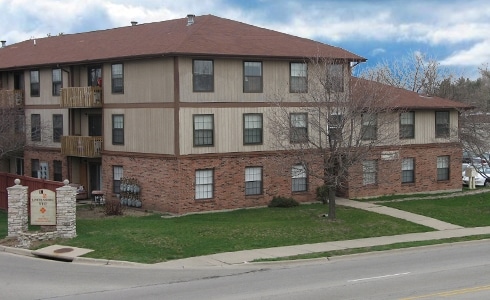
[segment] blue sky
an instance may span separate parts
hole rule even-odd
[[[440,62],[441,66],[451,68],[457,75],[473,78],[480,67],[485,67],[490,61],[490,7],[487,0],[413,0],[409,1],[387,0],[337,0],[333,1],[307,0],[143,0],[136,1],[124,0],[0,0],[0,40],[6,40],[10,44],[35,37],[39,38],[60,33],[73,33],[127,26],[134,20],[140,24],[184,17],[188,14],[202,15],[210,14],[318,41],[346,49],[368,59],[363,67],[372,67],[381,61],[389,62],[401,57],[406,57],[417,51],[427,54],[427,56]]]

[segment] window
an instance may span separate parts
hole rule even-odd
[[[111,75],[112,93],[124,93],[124,73],[123,64],[112,64],[111,71]]]
[[[194,146],[213,146],[214,142],[213,140],[214,126],[214,115],[194,115]]]
[[[364,140],[376,140],[377,138],[377,115],[375,114],[363,114],[362,117],[362,125],[361,132],[363,141]]]
[[[400,114],[400,124],[399,133],[400,139],[404,139],[413,138],[415,137],[415,113],[413,112],[404,112]]]
[[[262,168],[260,167],[246,167],[245,170],[245,195],[258,195],[262,194]]]
[[[24,175],[24,159],[22,158],[16,158],[16,174],[19,175]]]
[[[24,133],[25,131],[25,117],[22,113],[22,115],[17,115],[14,120],[14,129],[15,133]]]
[[[214,180],[214,170],[210,169],[204,170],[196,170],[195,177],[195,200],[204,199],[209,199],[213,198]]]
[[[93,66],[88,68],[88,85],[94,87],[102,87],[102,70],[100,66]]]
[[[31,117],[31,141],[41,141],[41,119],[40,114],[32,114]]]
[[[300,165],[294,165],[292,168],[292,192],[298,192],[307,191],[307,175],[305,167],[303,165],[299,164]]]
[[[39,97],[40,95],[40,83],[39,70],[31,70],[30,73],[30,96],[33,97]]]
[[[124,145],[124,115],[112,115],[112,144],[115,145]]]
[[[292,113],[290,116],[290,142],[293,143],[297,143],[308,142],[307,114],[305,113]]]
[[[333,115],[329,115],[328,120],[328,134],[330,141],[340,141],[342,138],[343,118],[342,115],[335,114],[337,115],[331,114]]]
[[[343,65],[341,64],[328,64],[326,70],[327,74],[326,75],[326,86],[328,91],[331,92],[343,92],[344,90],[344,78]]]
[[[54,114],[53,117],[53,142],[59,142],[61,141],[61,137],[63,134],[63,115],[61,114]]]
[[[31,159],[31,177],[36,178],[40,178],[40,163],[38,159]]]
[[[449,180],[449,156],[441,156],[437,157],[437,180],[440,181]]]
[[[262,64],[263,62],[244,62],[244,72],[243,93],[261,93],[263,90]]]
[[[60,96],[62,87],[62,73],[61,69],[53,69],[52,72],[52,95],[55,96]]]
[[[53,161],[54,180],[55,181],[63,182],[62,175],[62,161],[56,160]]]
[[[121,179],[123,178],[123,167],[121,166],[113,166],[113,192],[117,194],[121,193],[120,192]]]
[[[363,174],[363,185],[372,185],[377,184],[377,161],[375,160],[366,160],[362,162]]]
[[[244,131],[243,144],[261,144],[263,135],[263,125],[262,121],[263,117],[262,114],[244,114],[243,123],[244,121]]]
[[[413,183],[415,182],[414,173],[414,158],[404,158],[402,161],[402,183]]]
[[[450,128],[449,123],[450,125],[449,112],[447,111],[438,111],[440,112],[435,112],[435,119],[436,125],[435,123],[436,129],[436,133],[435,131],[436,138],[445,138],[449,137],[450,134],[449,130]]]
[[[214,89],[214,69],[212,60],[193,60],[193,92],[212,92]]]
[[[307,70],[307,64],[305,63],[290,63],[290,92],[293,93],[304,93],[308,91]]]

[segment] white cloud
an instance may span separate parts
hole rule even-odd
[[[470,48],[465,50],[461,50],[454,53],[445,59],[441,61],[441,65],[450,66],[479,66],[486,63],[490,62],[490,40],[486,40],[476,44]]]

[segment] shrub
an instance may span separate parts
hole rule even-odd
[[[328,187],[327,185],[323,185],[316,188],[316,200],[323,203],[323,204],[327,204],[328,202]]]
[[[112,200],[106,200],[105,205],[105,215],[110,216],[119,215],[123,215],[123,210],[124,210],[123,206],[119,200],[115,199],[110,199]]]
[[[281,207],[285,208],[298,206],[299,204],[299,202],[292,198],[290,198],[279,196],[275,196],[270,202],[268,206],[269,207]]]

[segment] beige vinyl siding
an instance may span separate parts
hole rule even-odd
[[[290,61],[262,61],[263,65],[263,93],[243,93],[243,61],[255,61],[257,60],[219,59],[213,59],[214,63],[214,92],[193,92],[192,58],[179,58],[180,94],[181,102],[269,102],[275,99],[279,99],[290,102],[299,101],[304,94],[294,93],[289,93],[289,65]]]
[[[31,97],[30,92],[30,70],[36,70],[35,68],[24,71],[25,101],[25,105],[59,105],[61,97],[57,96],[52,96],[52,68],[45,68],[39,69],[40,89],[40,97]],[[62,71],[63,81],[63,86],[66,87],[67,79],[68,78],[64,73],[66,73]]]
[[[458,136],[457,132],[458,126],[458,113],[455,109],[450,111],[450,139],[442,138],[435,138],[435,110],[426,110],[422,111],[415,111],[415,139],[400,139],[401,144],[418,144],[435,143],[454,142],[458,142]],[[397,132],[399,129],[399,121],[396,128]],[[440,111],[446,111],[448,110],[441,109]]]
[[[104,101],[106,103],[149,103],[174,102],[173,74],[174,70],[174,62],[173,58],[161,58],[159,59],[128,61],[121,62],[124,69],[124,94],[112,94],[111,87],[111,63],[105,64],[103,70],[104,85],[103,83]]]
[[[110,151],[114,151],[135,152],[151,154],[174,154],[174,117],[172,109],[154,108],[134,108],[130,109],[104,109],[104,149]],[[124,145],[112,145],[112,114],[120,114],[124,115]]]
[[[26,123],[25,127],[26,137],[26,141],[28,145],[45,147],[52,148],[61,148],[61,143],[53,143],[53,114],[59,114],[63,115],[63,135],[68,135],[68,128],[69,124],[68,119],[68,111],[64,109],[25,109],[25,119]],[[41,119],[41,142],[31,142],[31,114],[39,114]]]
[[[238,152],[264,151],[270,149],[269,139],[271,138],[267,131],[268,122],[267,115],[267,111],[271,108],[188,108],[180,110],[180,147],[182,155],[195,154],[215,153]],[[193,147],[193,114],[214,114],[214,146],[210,147]],[[263,113],[263,145],[243,145],[243,114],[248,113]]]

